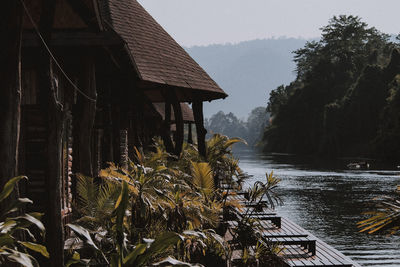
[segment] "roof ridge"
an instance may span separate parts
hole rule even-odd
[[[205,100],[209,100],[226,97],[227,95],[218,85],[194,59],[190,57],[186,50],[177,43],[172,37],[144,8],[137,0],[102,0],[107,2],[112,25],[115,30],[126,42],[132,55],[132,59],[136,62],[137,70],[140,75],[142,80],[158,84],[162,84],[185,89],[201,91],[204,95]]]

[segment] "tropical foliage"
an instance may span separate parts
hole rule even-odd
[[[240,189],[242,181],[245,177],[245,176],[239,166],[238,160],[233,157],[231,150],[233,145],[239,143],[246,143],[245,141],[239,138],[229,138],[226,136],[219,134],[214,134],[214,136],[207,141],[206,148],[206,159],[208,163],[211,167],[213,171],[215,184],[220,185],[221,182],[232,186],[236,186]]]
[[[30,204],[33,202],[26,198],[18,198],[13,200],[11,196],[15,193],[14,189],[17,183],[23,179],[28,179],[24,176],[19,176],[11,179],[6,183],[0,194],[0,205],[4,208],[1,213],[0,230],[0,264],[3,266],[7,266],[16,263],[20,265],[29,267],[34,266],[39,266],[39,262],[33,255],[37,257],[40,255],[48,259],[49,254],[45,246],[37,243],[37,239],[43,239],[45,234],[45,230],[44,226],[40,220],[42,214],[34,213],[22,213],[21,210],[26,204]],[[24,239],[21,238],[22,235],[26,235]],[[32,233],[37,233],[36,235]]]
[[[222,180],[237,188],[244,176],[230,150],[231,146],[241,140],[220,135],[216,135],[208,141],[206,161],[205,163],[192,145],[186,144],[179,159],[168,154],[160,140],[155,140],[154,150],[145,154],[136,150],[135,157],[126,170],[113,164],[100,172],[99,178],[95,179],[90,177],[78,176],[77,190],[78,194],[77,203],[78,219],[68,226],[73,236],[65,242],[69,250],[69,260],[67,266],[107,265],[112,266],[129,266],[168,265],[191,266],[195,264],[225,264],[230,261],[231,253],[230,247],[219,234],[224,235],[220,220],[224,209],[235,206],[240,207],[239,203],[228,201],[216,182],[215,176],[219,176],[218,182]],[[255,201],[265,197],[269,200],[275,199],[273,193],[277,181],[271,176],[266,184],[257,183],[253,193],[249,193]]]
[[[181,236],[175,233],[166,231],[157,235],[157,239],[145,239],[141,242],[135,243],[129,242],[132,240],[129,236],[130,232],[128,206],[130,202],[129,191],[129,186],[126,181],[122,181],[121,185],[117,186],[107,183],[104,185],[100,186],[100,195],[95,196],[95,200],[109,201],[113,203],[113,208],[102,213],[104,221],[98,221],[98,218],[83,217],[73,224],[66,225],[74,232],[74,237],[70,239],[66,242],[70,248],[72,257],[66,265],[97,265],[106,264],[110,266],[144,266],[156,256],[168,250],[171,246],[175,245],[181,240]],[[113,196],[115,187],[119,192],[118,198],[103,199],[105,192],[112,192],[109,197]],[[90,177],[80,177],[80,183],[91,184]],[[95,210],[101,208],[103,205],[98,202],[92,206]],[[84,194],[88,191],[93,191],[95,186],[88,190],[80,191]],[[85,199],[81,194],[81,200]]]

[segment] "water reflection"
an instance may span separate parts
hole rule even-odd
[[[273,170],[276,176],[282,179],[279,192],[284,202],[284,206],[278,208],[279,212],[313,233],[317,236],[364,266],[400,266],[400,237],[359,234],[355,223],[363,218],[361,213],[368,210],[368,202],[374,197],[383,195],[393,191],[396,185],[400,183],[400,171],[377,163],[372,166],[373,169],[355,171],[345,169],[348,159],[330,162],[302,157],[296,157],[292,155],[264,155],[248,150],[248,151],[235,151],[236,156],[240,158],[240,167],[254,177],[246,181],[248,185],[259,179],[265,179],[265,172]]]

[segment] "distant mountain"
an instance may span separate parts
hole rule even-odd
[[[293,57],[292,51],[297,49],[303,47],[307,40],[303,39],[287,38],[281,38],[277,39],[269,39],[248,41],[235,44],[200,46],[186,48],[187,51],[229,95],[225,100],[219,100],[206,103],[204,113],[207,118],[221,110],[226,113],[233,112],[238,118],[246,118],[252,109],[258,106],[266,106],[269,96],[269,92],[282,84],[287,84],[295,79]]]

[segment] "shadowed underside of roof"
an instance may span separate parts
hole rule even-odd
[[[187,103],[180,103],[182,112],[183,120],[185,122],[194,122],[194,118],[192,109],[190,107]],[[153,103],[153,107],[154,106],[156,111],[160,114],[163,120],[165,120],[165,103]],[[175,120],[174,111],[171,107],[171,121],[174,122]]]
[[[117,33],[123,38],[128,45],[141,80],[162,85],[166,85],[183,89],[192,89],[204,93],[209,100],[226,97],[227,95],[210,77],[186,52],[152,17],[136,0],[102,0],[107,2],[105,19],[108,19]]]

